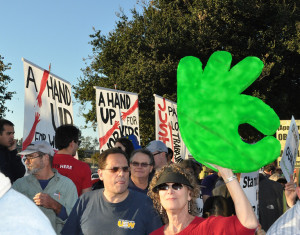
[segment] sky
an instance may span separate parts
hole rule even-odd
[[[130,9],[134,8],[141,9],[136,0],[53,0],[49,1],[33,0],[16,0],[8,1],[0,0],[1,29],[0,30],[0,54],[4,59],[4,64],[11,63],[11,69],[5,71],[5,74],[10,76],[13,80],[8,86],[8,90],[16,92],[11,101],[7,101],[6,106],[14,112],[6,112],[6,118],[15,124],[15,138],[19,139],[23,137],[24,108],[24,75],[22,57],[47,70],[51,62],[51,72],[69,82],[73,85],[78,83],[78,78],[83,75],[81,69],[86,67],[85,62],[82,60],[92,54],[92,47],[89,43],[92,39],[88,36],[94,33],[93,27],[97,30],[101,30],[102,34],[106,35],[115,28],[116,23],[118,19],[117,14],[122,9],[127,16],[131,16]],[[84,129],[85,122],[79,111],[80,106],[73,96],[73,112],[74,124],[81,129],[83,136],[88,136],[97,137],[98,133],[91,128]]]

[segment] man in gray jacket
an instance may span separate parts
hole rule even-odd
[[[25,163],[27,167],[29,175],[19,179],[12,185],[14,189],[25,195],[35,203],[44,213],[49,219],[53,227],[57,234],[60,234],[62,228],[68,216],[78,197],[76,188],[73,182],[68,178],[59,174],[55,169],[51,169],[54,152],[49,143],[45,141],[37,141],[32,143],[23,151],[18,154],[20,155],[24,155]]]

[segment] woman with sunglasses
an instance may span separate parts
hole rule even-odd
[[[148,195],[152,198],[154,206],[160,213],[163,219],[165,225],[151,233],[151,235],[170,234],[187,234],[191,235],[195,234],[228,234],[232,235],[237,234],[249,235],[254,233],[258,225],[257,219],[249,202],[232,171],[232,170],[216,166],[224,180],[235,204],[236,216],[225,217],[219,216],[211,216],[205,219],[195,216],[197,214],[196,205],[196,199],[199,195],[199,187],[195,181],[195,178],[185,169],[176,164],[172,164],[163,168],[155,174],[151,182]]]
[[[131,155],[130,160],[130,170],[131,174],[129,180],[129,184],[128,188],[137,191],[147,194],[150,179],[150,175],[153,170],[154,164],[154,159],[152,153],[146,149],[139,149],[134,151]]]

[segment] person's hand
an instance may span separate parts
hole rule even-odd
[[[10,147],[8,147],[8,150],[11,151],[15,150],[17,146],[17,142],[16,139],[14,139]]]
[[[233,176],[234,175],[231,169],[226,168],[213,164],[211,165],[216,168],[221,176],[224,180],[228,179],[228,178]]]
[[[44,207],[49,209],[53,209],[56,213],[57,214],[59,214],[61,208],[61,204],[60,204],[49,195],[45,193],[39,193],[34,196],[33,200],[36,205]]]
[[[280,124],[279,118],[274,111],[259,98],[241,94],[246,89],[258,78],[263,68],[263,62],[256,57],[247,57],[230,69],[232,58],[229,52],[219,51],[212,54],[208,61],[204,70],[202,68],[202,63],[198,58],[190,56],[181,59],[177,71],[177,91],[178,97],[177,101],[178,113],[178,118],[181,135],[185,144],[195,159],[202,163],[216,164],[232,169],[236,172],[252,172],[274,160],[280,153],[281,146],[278,140],[272,136],[276,131]],[[266,137],[254,144],[245,143],[241,138],[238,132],[239,124],[248,123],[259,131],[263,133]]]
[[[262,228],[260,224],[259,223],[257,230],[256,229],[255,235],[265,235],[266,233]]]
[[[296,190],[296,185],[293,178],[293,175],[290,175],[290,182],[286,183],[285,186],[285,195],[288,206],[291,207],[295,204],[296,198],[297,197]]]

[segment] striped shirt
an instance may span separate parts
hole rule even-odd
[[[294,206],[285,213],[275,221],[275,223],[271,226],[267,232],[267,235],[300,235],[300,201],[298,201],[295,206]]]

